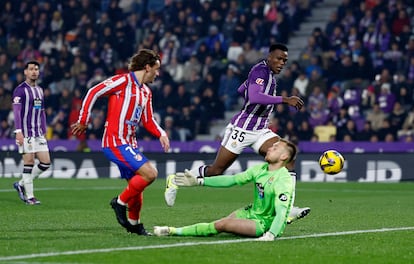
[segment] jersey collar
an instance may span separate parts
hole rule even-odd
[[[142,86],[136,77],[134,73],[135,72],[130,72],[131,77],[132,77],[137,84],[137,85],[140,89]]]

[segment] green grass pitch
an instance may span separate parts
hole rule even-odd
[[[224,263],[414,263],[414,183],[385,184],[347,183],[297,183],[296,204],[300,206],[309,206],[312,210],[308,217],[288,225],[282,238],[273,242],[258,242],[228,234],[222,234],[212,237],[143,237],[126,233],[117,223],[108,202],[126,186],[123,180],[110,179],[86,180],[39,179],[35,181],[36,195],[42,204],[38,206],[28,206],[19,200],[12,184],[16,179],[0,178],[0,263]],[[252,185],[222,189],[196,187],[180,189],[175,206],[170,208],[165,205],[163,197],[164,179],[160,178],[145,191],[142,221],[151,232],[154,225],[182,226],[199,222],[209,222],[227,215],[234,210],[250,203],[252,194]]]

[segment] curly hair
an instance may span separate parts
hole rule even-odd
[[[152,67],[157,63],[155,62],[160,61],[160,55],[153,51],[154,50],[146,49],[140,49],[137,53],[132,56],[128,65],[128,70],[131,71],[137,71],[145,69],[145,66],[148,65]]]

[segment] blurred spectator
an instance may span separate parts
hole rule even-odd
[[[403,31],[404,26],[410,26],[410,20],[405,9],[402,9],[397,11],[398,12],[397,16],[393,19],[392,24],[392,31],[393,35],[397,36],[401,36],[400,35]]]
[[[39,50],[43,56],[44,55],[51,56],[52,54],[55,50],[55,45],[50,36],[51,35],[46,35],[40,44],[39,49]]]
[[[332,122],[333,120],[333,125],[337,127],[337,129],[342,129],[346,124],[350,118],[348,114],[347,108],[346,107],[342,107],[337,115],[333,117]]]
[[[186,106],[181,109],[181,113],[177,118],[176,123],[180,137],[180,141],[189,141],[194,140],[196,135],[197,129],[196,120],[194,116],[194,114],[191,110],[190,106]]]
[[[279,119],[277,117],[273,116],[270,120],[268,128],[275,133],[279,135],[282,135],[284,132],[281,126],[280,127]]]
[[[387,116],[384,112],[383,112],[378,103],[376,103],[375,105],[374,103],[372,110],[370,110],[367,114],[366,120],[370,122],[373,131],[378,131],[381,127],[384,119],[385,120]]]
[[[8,115],[12,108],[12,94],[4,89],[1,85],[0,87],[0,120],[7,119]]]
[[[369,121],[365,121],[362,130],[357,132],[354,138],[355,141],[370,141],[371,136],[375,133],[372,129],[371,126],[371,122]]]
[[[102,68],[96,68],[94,72],[94,75],[88,80],[86,84],[89,89],[98,83],[102,81],[106,78],[106,76]]]
[[[327,107],[330,113],[329,115],[330,117],[331,118],[337,115],[344,104],[344,100],[339,96],[339,88],[337,87],[332,87],[327,97]]]
[[[315,127],[320,125],[324,125],[328,122],[329,118],[329,111],[325,106],[323,101],[318,101],[316,105],[314,106],[310,112],[309,124],[314,128]]]
[[[310,126],[308,121],[302,121],[300,124],[297,135],[300,141],[310,141],[312,137],[313,133],[313,130],[311,126]]]
[[[5,73],[1,74],[0,81],[0,86],[7,92],[11,94],[14,88],[14,83],[11,79],[8,73],[7,72],[3,72]]]
[[[262,59],[264,58],[264,56],[260,51],[253,48],[251,43],[248,41],[247,41],[243,43],[243,52],[245,59],[246,63],[251,66],[252,65],[256,64],[258,62]]]
[[[26,42],[24,49],[20,51],[18,55],[18,59],[23,61],[25,62],[29,60],[31,60],[42,61],[42,57],[40,52],[36,49],[34,48],[33,43],[29,42]]]
[[[183,64],[178,61],[177,57],[172,57],[171,60],[170,64],[167,69],[167,71],[170,75],[174,82],[179,83],[180,83],[183,81],[184,77],[184,68]]]
[[[178,131],[174,126],[174,118],[171,116],[166,116],[164,119],[164,123],[163,127],[168,137],[171,141],[181,141],[181,139],[180,135]]]
[[[397,132],[401,129],[402,129],[404,121],[405,121],[407,114],[405,110],[401,105],[399,102],[395,102],[392,112],[389,114],[388,119],[390,123],[390,126],[394,135],[397,135]]]
[[[2,119],[4,118],[0,119],[0,138],[3,139],[8,139],[12,138],[12,128],[8,122],[7,123],[7,119]]]
[[[413,136],[414,134],[414,106],[412,106],[410,110],[407,114],[404,120],[402,127],[397,133],[399,139],[410,136]]]
[[[283,138],[287,139],[288,140],[292,141],[292,139],[298,138],[298,133],[295,126],[294,127],[294,122],[292,120],[288,120],[290,121],[287,121],[285,130],[284,131]]]
[[[390,125],[390,123],[388,119],[384,119],[380,128],[377,132],[379,140],[380,141],[384,141],[388,134],[393,134],[393,131]]]
[[[351,141],[355,140],[358,133],[354,120],[350,119],[348,121],[347,119],[346,125],[342,127],[337,130],[336,139],[338,141]],[[345,139],[348,138],[347,140]]]
[[[384,62],[390,70],[392,72],[401,71],[403,68],[403,53],[399,50],[399,46],[397,42],[393,42],[391,45],[391,49],[387,49],[383,54]]]
[[[315,56],[320,56],[322,52],[321,47],[319,47],[314,36],[310,36],[308,39],[307,45],[300,51],[299,58],[299,63],[302,67],[306,68],[311,62],[311,58]]]
[[[12,64],[11,63],[9,59],[7,54],[5,53],[0,53],[0,75],[3,75],[4,73],[8,73],[11,69]]]
[[[162,86],[162,87],[161,91],[159,91],[154,95],[153,99],[153,103],[155,111],[159,114],[161,119],[163,119],[168,115],[175,115],[176,110],[175,107],[176,99],[175,101],[176,95],[176,94],[173,88],[172,84],[167,83]]]
[[[304,72],[300,72],[298,77],[295,80],[293,84],[293,87],[299,90],[300,96],[305,97],[306,95],[306,90],[309,83],[309,79],[305,73]]]
[[[362,91],[361,96],[361,110],[364,112],[365,116],[367,112],[372,109],[377,102],[377,100],[374,87],[371,85]]]
[[[325,94],[327,90],[327,83],[325,79],[320,74],[318,70],[312,70],[311,75],[309,79],[309,82],[306,88],[306,95],[309,96],[314,90],[315,87],[319,87],[320,91],[320,93]]]
[[[83,72],[87,72],[88,70],[87,64],[85,63],[79,55],[78,55],[74,57],[74,59],[73,63],[70,68],[70,73],[75,79],[79,77],[79,75]]]
[[[225,108],[226,111],[230,111],[234,109],[234,107],[237,103],[239,94],[238,96],[237,88],[240,86],[241,82],[239,78],[238,78],[236,74],[238,71],[237,67],[231,64],[230,64],[227,69],[225,74],[221,74],[219,86],[218,95],[220,99],[224,104]]]
[[[394,106],[395,101],[395,95],[391,93],[391,85],[388,83],[383,83],[381,86],[381,90],[380,94],[377,99],[378,102],[380,107],[385,114],[389,114],[392,110]]]

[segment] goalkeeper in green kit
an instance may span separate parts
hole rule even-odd
[[[210,223],[202,223],[181,227],[154,226],[154,234],[158,236],[165,236],[169,235],[182,236],[207,236],[225,232],[243,236],[256,237],[261,241],[271,241],[282,235],[286,225],[292,199],[292,195],[294,191],[291,176],[285,166],[288,163],[296,156],[296,148],[294,144],[284,139],[281,139],[266,151],[265,163],[254,166],[239,174],[208,177],[195,177],[189,172],[175,174],[175,181],[178,186],[194,186],[199,185],[213,187],[228,187],[236,185],[243,185],[250,182],[254,182],[254,202],[245,208],[236,210],[228,216]]]

